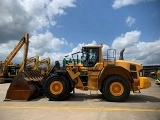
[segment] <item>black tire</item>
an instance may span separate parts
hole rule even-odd
[[[104,97],[107,101],[114,102],[122,102],[124,101],[129,97],[130,93],[130,86],[127,80],[126,81],[123,77],[116,75],[112,76],[111,76],[106,79],[103,83],[102,88],[102,93]]]
[[[67,99],[68,95],[69,97],[70,92],[70,88],[69,83],[64,77],[51,75],[50,78],[49,76],[45,82],[44,89],[45,94],[49,100],[54,100],[58,101]],[[59,91],[55,91],[57,90],[57,86]],[[54,87],[53,89],[51,88]]]
[[[103,82],[102,85],[100,89],[99,90],[103,95],[104,86]]]
[[[102,88],[99,90],[101,93],[103,93]]]
[[[74,89],[74,87],[71,86],[70,89],[70,94]]]

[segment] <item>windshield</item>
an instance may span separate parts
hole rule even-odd
[[[85,47],[87,48],[84,47],[82,50],[82,54],[83,52],[82,56],[82,60],[84,64],[84,66],[94,66],[98,60],[99,49],[97,48],[89,48]]]

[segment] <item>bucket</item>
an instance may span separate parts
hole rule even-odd
[[[27,101],[33,98],[37,98],[39,96],[43,94],[43,86],[41,81],[43,78],[43,77],[38,71],[30,70],[26,70],[28,71],[21,72],[14,78],[9,87],[7,91],[6,97],[5,100],[25,100]]]

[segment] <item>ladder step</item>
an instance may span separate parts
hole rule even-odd
[[[97,96],[98,94],[98,90],[90,90],[90,96]]]

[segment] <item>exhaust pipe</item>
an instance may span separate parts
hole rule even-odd
[[[120,55],[119,60],[124,60],[123,53],[125,49],[126,48],[122,49],[120,52]]]

